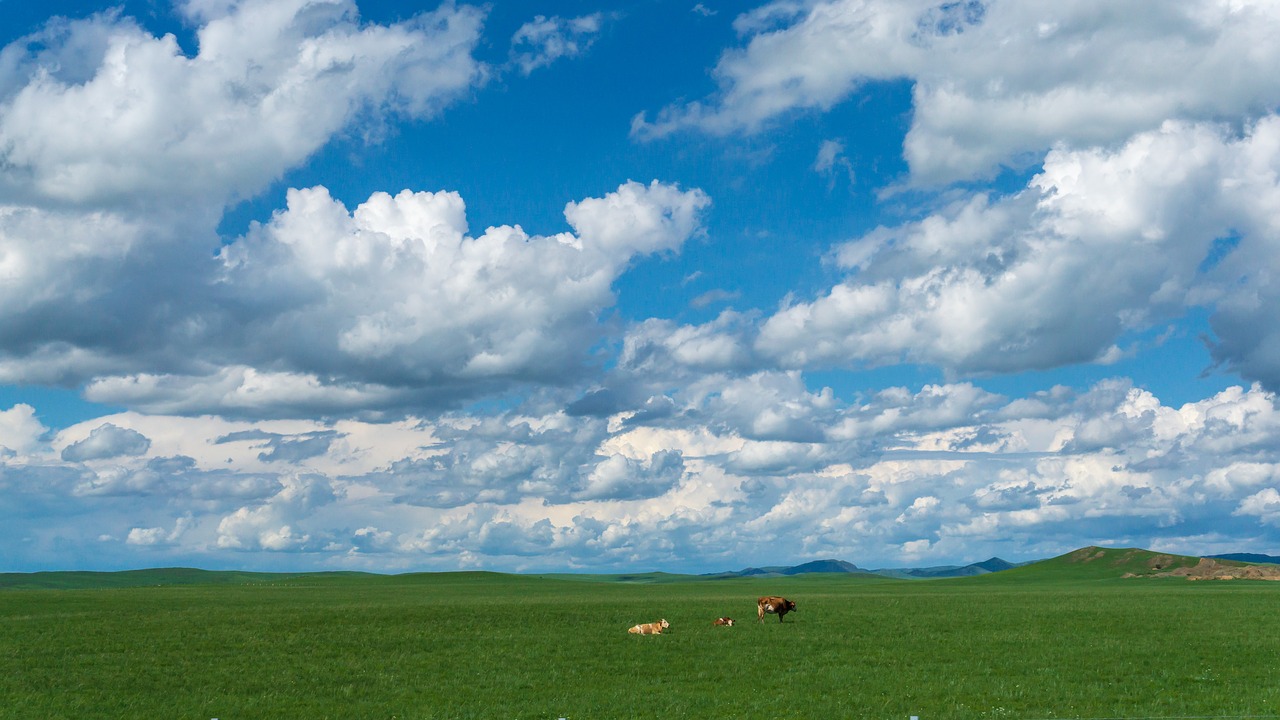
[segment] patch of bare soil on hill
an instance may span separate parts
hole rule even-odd
[[[1271,565],[1228,563],[1209,558],[1201,558],[1196,565],[1189,567],[1179,567],[1169,571],[1140,576],[1133,573],[1126,573],[1124,577],[1185,577],[1189,580],[1233,580],[1237,579],[1254,580],[1267,580],[1280,581],[1280,565]]]
[[[1095,546],[1091,546],[1076,550],[1068,555],[1068,560],[1072,562],[1080,562],[1087,563],[1105,557],[1105,551]]]

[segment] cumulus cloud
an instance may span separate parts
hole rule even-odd
[[[222,518],[217,527],[217,546],[224,549],[293,552],[319,549],[326,544],[325,537],[330,533],[323,531],[313,533],[306,530],[308,515],[336,499],[331,483],[327,478],[313,475],[292,475],[283,477],[281,490],[262,504],[244,506]]]
[[[1242,516],[1255,516],[1262,522],[1269,524],[1280,524],[1280,493],[1274,488],[1267,488],[1243,499],[1233,515]]]
[[[130,529],[125,541],[126,545],[141,546],[173,546],[177,544],[190,526],[192,519],[189,515],[177,519],[172,530],[167,530],[162,527],[135,527]]]
[[[655,182],[645,185],[629,181],[603,197],[568,203],[564,214],[574,233],[531,237],[519,225],[492,227],[477,237],[469,234],[462,197],[450,192],[377,193],[351,212],[323,188],[289,191],[287,208],[219,252],[208,282],[209,292],[223,302],[192,317],[187,329],[197,334],[204,348],[200,361],[174,373],[105,374],[91,381],[86,391],[88,398],[160,412],[256,414],[325,412],[441,404],[513,383],[536,381],[558,383],[577,375],[600,332],[599,314],[613,303],[612,283],[637,256],[676,250],[700,229],[700,213],[710,202],[704,193]]]
[[[119,427],[110,423],[105,423],[90,432],[89,436],[64,448],[61,453],[62,459],[74,462],[80,462],[124,456],[137,456],[145,454],[150,447],[150,440],[135,430]]]
[[[588,50],[601,30],[605,17],[603,13],[598,13],[572,18],[536,16],[533,20],[521,26],[511,38],[511,52],[512,60],[526,76],[539,68],[549,65],[561,58],[570,58],[580,55]]]
[[[88,398],[168,413],[296,414],[323,411],[346,413],[379,406],[442,404],[503,383],[537,379],[555,382],[583,365],[585,351],[598,337],[598,315],[613,302],[612,283],[636,256],[676,250],[698,231],[708,196],[665,184],[628,182],[602,197],[569,203],[563,213],[574,232],[533,238],[517,225],[489,228],[477,237],[469,236],[462,197],[450,192],[377,193],[351,212],[320,187],[289,191],[287,208],[211,258],[193,251],[140,252],[128,223],[76,229],[110,240],[117,226],[123,241],[63,258],[39,254],[36,243],[50,228],[19,229],[0,257],[20,278],[9,287],[15,299],[0,328],[7,354],[0,362],[0,376],[9,382],[85,382]],[[115,263],[115,273],[98,274],[103,252],[140,259],[136,264]],[[76,277],[93,269],[93,281],[77,284]],[[134,273],[146,274],[147,282],[128,282]],[[8,216],[24,224],[27,211]],[[126,328],[118,316],[134,318]]]
[[[39,33],[6,47],[0,88],[8,88],[0,114],[0,137],[5,171],[0,176],[7,197],[101,208],[163,205],[164,201],[207,202],[251,195],[314,152],[362,111],[387,111],[431,115],[482,78],[482,67],[471,55],[482,18],[478,9],[448,5],[394,25],[360,25],[354,3],[344,0],[251,0],[235,3],[192,3],[181,6],[198,25],[196,54],[187,57],[171,34],[157,38],[113,11],[82,20],[55,23]]]
[[[619,363],[625,367],[672,366],[717,370],[758,367],[870,367],[909,362],[935,365],[957,375],[1010,372],[1113,361],[1137,333],[1179,319],[1194,309],[1207,308],[1214,335],[1210,346],[1216,362],[1272,389],[1280,389],[1280,339],[1267,312],[1274,297],[1276,216],[1280,201],[1275,169],[1280,161],[1280,117],[1268,115],[1238,131],[1218,124],[1169,122],[1111,149],[1060,147],[1050,152],[1024,190],[1003,197],[982,192],[964,196],[921,220],[876,230],[834,248],[831,258],[845,279],[811,300],[793,297],[763,321],[729,313],[701,326],[681,326],[666,320],[645,320],[630,331]]]
[[[288,415],[447,403],[516,381],[557,381],[578,369],[598,336],[597,315],[613,302],[611,284],[636,256],[674,250],[698,231],[706,194],[659,183],[626,183],[603,197],[570,202],[564,212],[573,233],[531,238],[516,224],[469,236],[463,201],[455,192],[375,194],[351,212],[321,187],[289,191],[288,206],[241,238],[221,242],[214,230],[225,203],[252,194],[363,116],[393,111],[426,117],[483,78],[483,68],[471,56],[481,20],[478,10],[450,5],[392,26],[359,24],[352,3],[292,1],[186,5],[198,28],[199,52],[188,58],[169,36],[155,39],[129,20],[110,13],[55,26],[5,50],[8,94],[0,105],[0,140],[9,204],[0,207],[0,271],[8,279],[0,293],[6,312],[0,324],[0,382],[86,384],[88,398],[160,412]]]
[[[677,484],[683,474],[684,466],[680,452],[667,450],[655,453],[645,460],[637,460],[621,455],[609,456],[595,466],[585,479],[585,486],[576,496],[581,499],[617,499],[630,500],[660,497]]]
[[[0,322],[0,382],[78,385],[101,376],[151,378],[200,365],[190,349],[220,335],[235,298],[222,295],[211,256],[222,244],[215,229],[227,204],[253,195],[313,154],[338,133],[394,115],[429,117],[485,78],[485,68],[472,57],[483,15],[478,9],[450,4],[394,25],[360,24],[353,3],[337,0],[249,0],[236,3],[190,3],[180,7],[196,26],[197,49],[188,56],[172,35],[156,37],[114,10],[81,20],[59,21],[0,50],[0,272],[6,279],[0,294],[6,312]],[[202,365],[200,375],[223,373],[223,368]]]
[[[1137,9],[1101,0],[1067,4],[1045,1],[1016,3],[844,0],[803,3],[783,0],[743,14],[734,24],[748,39],[745,47],[724,52],[714,70],[720,90],[710,99],[664,108],[652,122],[640,114],[632,125],[634,134],[652,139],[689,127],[715,133],[755,131],[790,111],[830,109],[871,81],[912,81],[914,113],[903,151],[917,183],[944,183],[992,173],[997,166],[1033,160],[1057,142],[1107,145],[1160,125],[1166,119],[1208,120],[1228,116],[1257,116],[1271,108],[1280,92],[1280,82],[1271,71],[1279,58],[1267,39],[1280,25],[1280,15],[1271,4],[1209,0]]]
[[[1280,402],[1261,387],[1232,388],[1200,401],[1173,408],[1125,380],[1104,381],[1081,393],[1060,387],[1013,400],[964,384],[885,389],[850,402],[806,387],[797,373],[774,373],[681,389],[666,399],[667,412],[598,417],[516,408],[487,415],[449,414],[432,423],[259,423],[158,418],[130,413],[110,418],[116,428],[135,427],[153,440],[143,456],[117,455],[109,463],[79,462],[33,446],[25,458],[0,458],[0,490],[29,513],[8,530],[29,533],[45,525],[69,542],[80,535],[105,554],[135,548],[197,556],[249,551],[294,557],[291,567],[563,569],[726,569],[752,562],[784,562],[832,556],[887,566],[926,556],[942,563],[1019,552],[1015,559],[1044,557],[1096,542],[1227,552],[1245,542],[1272,542],[1278,526],[1273,488],[1280,470]],[[267,455],[287,440],[317,440],[296,458]],[[85,439],[102,422],[64,432]]]
[[[34,408],[26,404],[18,404],[7,410],[0,411],[0,455],[7,453],[24,454],[36,448],[41,437],[47,430],[36,416]]]

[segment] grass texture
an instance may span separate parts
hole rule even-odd
[[[354,574],[203,576],[167,583],[165,574],[135,575],[132,583],[64,582],[55,589],[0,589],[0,718],[570,718],[937,718],[1151,718],[1271,715],[1280,707],[1280,583],[1113,577],[1050,562],[976,578],[912,582],[841,574],[765,579],[703,580],[670,576],[570,578],[461,573],[384,576]],[[799,604],[784,622],[754,617],[756,596],[781,593]],[[665,617],[673,627],[661,636],[628,635],[628,626]],[[736,628],[711,627],[721,614],[736,618]]]

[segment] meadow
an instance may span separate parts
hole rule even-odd
[[[81,578],[54,575],[33,587],[0,589],[0,718],[422,718],[909,718],[1090,718],[1273,717],[1280,707],[1280,582],[1192,582],[1178,578],[1124,579],[1049,562],[975,578],[911,581],[849,575],[713,580],[664,575],[584,577],[458,573],[387,576],[365,575],[139,574]],[[783,594],[799,604],[784,622],[754,617],[756,596]],[[628,626],[665,617],[672,627],[662,636],[628,635]],[[736,618],[736,628],[711,627],[721,614]]]

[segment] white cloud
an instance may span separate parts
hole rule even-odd
[[[1275,540],[1274,483],[1280,460],[1280,403],[1261,388],[1233,388],[1199,402],[1173,408],[1124,381],[1103,382],[1081,394],[1060,388],[1012,401],[964,384],[892,389],[850,403],[805,387],[795,372],[742,378],[714,392],[715,382],[676,393],[668,414],[624,422],[515,409],[486,415],[450,414],[431,424],[293,421],[250,422],[121,414],[105,419],[152,439],[144,454],[82,464],[49,452],[0,459],[0,491],[26,513],[11,524],[89,541],[106,556],[142,546],[175,556],[221,558],[229,552],[298,553],[288,567],[357,567],[368,569],[486,567],[496,569],[681,569],[703,571],[834,556],[883,567],[916,561],[922,550],[934,562],[970,561],[1009,553],[1050,555],[1093,543],[1173,546],[1212,530],[1216,547]],[[796,424],[824,430],[802,441],[766,439],[777,428]],[[96,421],[64,430],[51,444],[66,448],[105,423]]]
[[[269,414],[321,411],[354,412],[362,409],[444,403],[504,384],[535,380],[557,382],[575,376],[600,332],[599,314],[613,303],[612,283],[638,255],[675,250],[699,229],[699,214],[709,201],[702,192],[654,182],[647,186],[629,181],[605,196],[568,203],[564,216],[577,233],[531,237],[518,226],[491,227],[477,237],[468,236],[464,202],[456,193],[378,193],[351,212],[321,188],[289,191],[287,208],[243,238],[222,248],[217,260],[220,268],[208,291],[223,300],[230,313],[205,308],[190,320],[191,326],[229,331],[205,337],[204,365],[226,362],[207,373],[113,375],[96,378],[85,392],[91,399],[159,412]],[[283,368],[269,373],[255,368],[269,366]]]
[[[576,233],[532,238],[517,225],[489,228],[477,237],[468,236],[464,202],[455,192],[376,194],[351,212],[321,188],[289,191],[288,207],[211,258],[195,249],[151,252],[139,248],[128,224],[67,228],[71,235],[93,233],[49,256],[40,251],[45,230],[18,227],[0,252],[0,263],[12,268],[18,281],[6,285],[14,300],[0,325],[10,355],[0,359],[0,377],[7,381],[88,381],[87,396],[94,400],[169,413],[293,414],[316,411],[355,412],[366,408],[446,403],[497,384],[537,379],[554,382],[573,375],[600,332],[598,315],[613,303],[612,283],[638,255],[674,251],[700,231],[700,213],[710,202],[704,193],[655,182],[645,185],[628,181],[606,196],[568,203],[564,216]],[[90,238],[121,236],[119,243],[92,244]],[[33,317],[60,318],[33,327]],[[126,315],[135,321],[125,328],[117,319]]]
[[[131,378],[141,385],[168,375],[220,376],[246,362],[209,347],[207,359],[193,347],[225,344],[227,327],[248,318],[227,315],[238,301],[212,282],[217,266],[209,257],[222,245],[215,230],[226,205],[258,192],[342,132],[374,125],[389,115],[428,117],[485,79],[485,68],[470,55],[480,35],[481,11],[449,4],[394,25],[361,24],[352,3],[317,0],[247,0],[238,3],[200,2],[181,8],[196,23],[197,50],[188,56],[171,35],[156,37],[115,11],[76,21],[59,21],[0,50],[0,275],[0,303],[7,309],[0,321],[0,382],[77,385],[94,379]]]
[[[601,30],[605,17],[602,12],[569,19],[555,16],[549,18],[541,15],[520,27],[511,39],[511,60],[520,67],[522,73],[527,76],[537,69],[549,65],[559,59],[576,57],[588,50]]]
[[[1262,522],[1273,525],[1280,524],[1280,493],[1274,488],[1267,488],[1245,498],[1233,514],[1237,516],[1255,516]]]
[[[831,388],[823,388],[815,393],[809,392],[798,372],[783,373],[759,373],[743,378],[725,380],[718,378],[710,382],[696,384],[689,389],[693,393],[707,393],[706,408],[719,423],[744,437],[756,440],[777,440],[797,442],[810,442],[823,439],[836,405]]]
[[[172,530],[167,530],[162,527],[135,527],[130,529],[125,540],[126,545],[141,546],[171,546],[179,542],[190,527],[192,518],[188,515],[177,519]]]
[[[37,418],[33,407],[26,404],[19,404],[0,412],[0,459],[6,452],[24,455],[36,449],[42,435],[46,432],[46,428]]]
[[[855,181],[856,175],[852,161],[845,154],[845,147],[842,141],[835,140],[824,140],[820,146],[813,167],[815,171],[829,178],[833,185],[838,174],[842,174],[851,183]]]
[[[785,0],[752,11],[737,20],[738,31],[750,36],[746,47],[725,52],[714,69],[720,91],[708,101],[667,107],[651,122],[639,115],[632,128],[644,138],[696,127],[714,133],[754,131],[785,113],[805,109],[825,110],[849,98],[864,83],[889,80],[912,80],[914,112],[903,150],[916,182],[948,182],[991,173],[999,164],[1020,164],[1028,152],[1035,158],[1057,142],[1106,145],[1156,127],[1168,118],[1203,119],[1257,115],[1273,107],[1280,94],[1280,81],[1272,71],[1280,53],[1267,39],[1280,28],[1280,15],[1271,3],[1210,0],[1137,8],[1100,0],[1065,4],[1048,0],[1012,3],[846,0],[801,3]]]
[[[1221,126],[1173,123],[1137,136],[1113,150],[1053,150],[1025,191],[1003,198],[973,195],[917,222],[876,230],[836,249],[835,260],[849,275],[814,301],[793,301],[761,324],[755,352],[791,367],[891,364],[904,361],[934,364],[959,373],[1004,372],[1106,360],[1129,333],[1178,317],[1197,305],[1211,307],[1217,359],[1248,377],[1280,388],[1280,353],[1273,352],[1273,324],[1263,311],[1272,292],[1268,279],[1277,269],[1271,239],[1280,192],[1271,170],[1280,160],[1275,138],[1280,135],[1280,118],[1268,115],[1238,138]],[[1208,261],[1219,239],[1234,233],[1239,242],[1211,266]]]
[[[665,495],[681,478],[684,468],[679,452],[669,450],[655,453],[645,461],[641,462],[622,455],[609,456],[595,466],[586,477],[585,488],[577,495],[582,499],[641,499]]]
[[[316,0],[248,0],[239,3],[190,5],[186,9],[202,23],[197,32],[198,51],[187,57],[171,35],[157,37],[112,12],[53,26],[37,36],[6,47],[8,76],[0,84],[11,89],[0,106],[0,138],[5,170],[0,177],[7,196],[95,207],[157,208],[171,202],[204,203],[249,196],[310,155],[364,111],[388,111],[430,115],[483,78],[482,66],[470,55],[478,37],[482,14],[473,8],[447,6],[395,25],[360,25],[352,3]],[[77,63],[62,63],[74,48]]]
[[[326,544],[320,536],[327,533],[312,534],[298,526],[307,524],[308,516],[318,509],[337,500],[329,479],[312,475],[289,475],[281,478],[283,485],[277,494],[262,504],[242,507],[222,518],[217,527],[217,548],[243,550],[290,551],[315,550]]]
[[[138,456],[146,453],[151,443],[148,438],[134,430],[119,427],[110,423],[105,423],[92,430],[87,438],[69,445],[63,449],[61,455],[64,460],[79,462],[112,458],[120,456]]]

